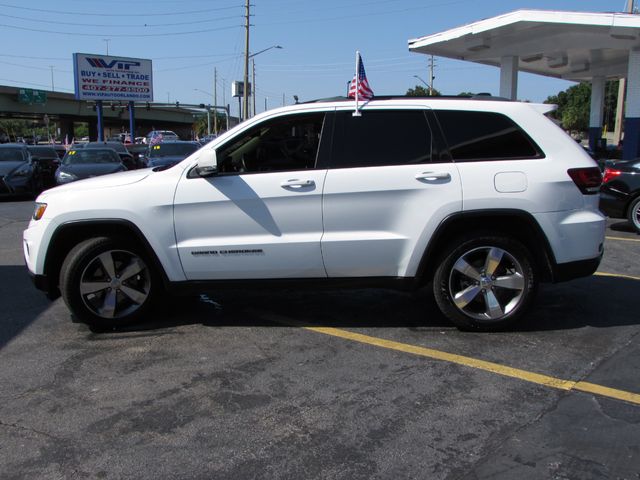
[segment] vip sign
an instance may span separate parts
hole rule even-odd
[[[75,98],[81,100],[149,101],[153,101],[152,66],[152,61],[147,59],[139,59],[115,56],[75,53],[73,57],[75,89]]]

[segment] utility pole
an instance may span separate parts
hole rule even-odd
[[[222,101],[223,106],[226,106],[226,130],[229,130],[229,121],[230,109],[229,105],[226,104],[226,79],[224,78],[222,79],[223,91],[223,103]]]
[[[626,78],[620,78],[619,83],[614,130],[613,142],[615,146],[619,145],[622,137],[622,128],[624,113],[624,108],[626,89]],[[634,13],[634,0],[627,0],[627,13]]]
[[[252,105],[253,107],[252,112],[252,116],[256,116],[256,87],[255,89],[256,84],[255,73],[255,61],[252,57],[251,61],[252,71]]]
[[[214,133],[216,133],[216,135],[218,131],[217,116],[217,69],[218,68],[214,67],[214,81],[213,85],[214,99]]]
[[[243,103],[242,120],[248,120],[248,92],[249,84],[248,79],[249,71],[249,56],[250,22],[250,0],[246,0],[245,7],[245,45],[244,68]]]
[[[434,72],[434,66],[435,68],[434,60],[434,56],[430,54],[429,63],[429,96],[433,96],[433,80],[435,79]]]
[[[50,65],[51,75],[51,90],[53,93],[54,89],[54,66],[52,65]]]

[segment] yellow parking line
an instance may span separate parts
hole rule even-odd
[[[593,275],[597,276],[622,278],[634,280],[640,280],[640,276],[636,276],[623,274],[610,273],[606,272],[595,272]]]
[[[482,360],[432,349],[379,338],[331,327],[309,326],[278,316],[269,315],[270,319],[278,323],[299,327],[306,330],[352,341],[447,362],[529,382],[549,387],[567,391],[575,390],[624,401],[635,404],[640,405],[640,394],[615,389],[582,381],[575,382],[532,372]]]
[[[640,242],[640,239],[636,239],[621,237],[605,236],[606,239],[611,240],[625,241],[636,242]]]

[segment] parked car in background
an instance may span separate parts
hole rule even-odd
[[[70,149],[65,156],[55,175],[57,185],[68,183],[87,178],[94,177],[127,170],[120,157],[113,149],[109,148]]]
[[[217,138],[218,135],[216,134],[208,134],[210,135],[206,135],[200,138],[198,141],[202,146]]]
[[[145,144],[151,144],[152,142],[157,143],[161,141],[169,141],[180,140],[179,136],[175,132],[168,130],[153,130],[145,136]]]
[[[119,156],[122,162],[127,169],[131,170],[142,167],[142,165],[136,162],[133,155],[129,152],[124,144],[120,142],[116,141],[104,141],[102,142],[89,142],[84,145],[84,149],[95,149],[110,148],[114,150]]]
[[[33,160],[26,144],[18,143],[9,143],[0,145],[0,195],[28,195],[35,196],[43,190],[43,176],[41,167],[39,163]]]
[[[38,164],[42,177],[42,188],[49,188],[56,185],[55,178],[55,172],[60,164],[60,159],[55,149],[52,145],[39,145],[37,146],[28,146],[28,149],[31,155],[32,161]]]
[[[640,233],[640,159],[637,158],[632,160],[620,160],[610,163],[605,167],[600,194],[600,209],[607,215],[612,218],[626,218],[635,230],[636,232]]]
[[[145,144],[135,144],[125,144],[125,147],[129,153],[133,156],[134,161],[138,168],[142,168],[146,167],[146,161],[145,157],[149,147]]]
[[[167,166],[172,166],[178,163],[200,148],[199,142],[183,141],[164,141],[158,144],[149,146],[146,156],[146,166],[150,167]]]

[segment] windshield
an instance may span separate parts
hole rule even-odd
[[[199,146],[188,143],[177,143],[173,144],[169,143],[164,143],[155,145],[150,148],[150,157],[173,156],[177,156],[182,155],[186,157],[187,156],[197,150],[198,150]]]
[[[92,164],[120,163],[120,159],[116,152],[110,149],[104,149],[100,150],[94,149],[82,149],[80,150],[70,150],[62,161],[63,165]]]
[[[51,147],[28,147],[30,152],[32,153],[32,156],[42,158],[57,159],[58,156],[55,150]]]
[[[86,144],[85,148],[88,149],[111,148],[117,152],[127,153],[127,150],[123,143],[117,142],[98,142],[96,143],[90,143]]]
[[[15,162],[21,162],[26,161],[22,149],[15,148],[15,149],[6,148],[2,148],[0,151],[0,161]]]

